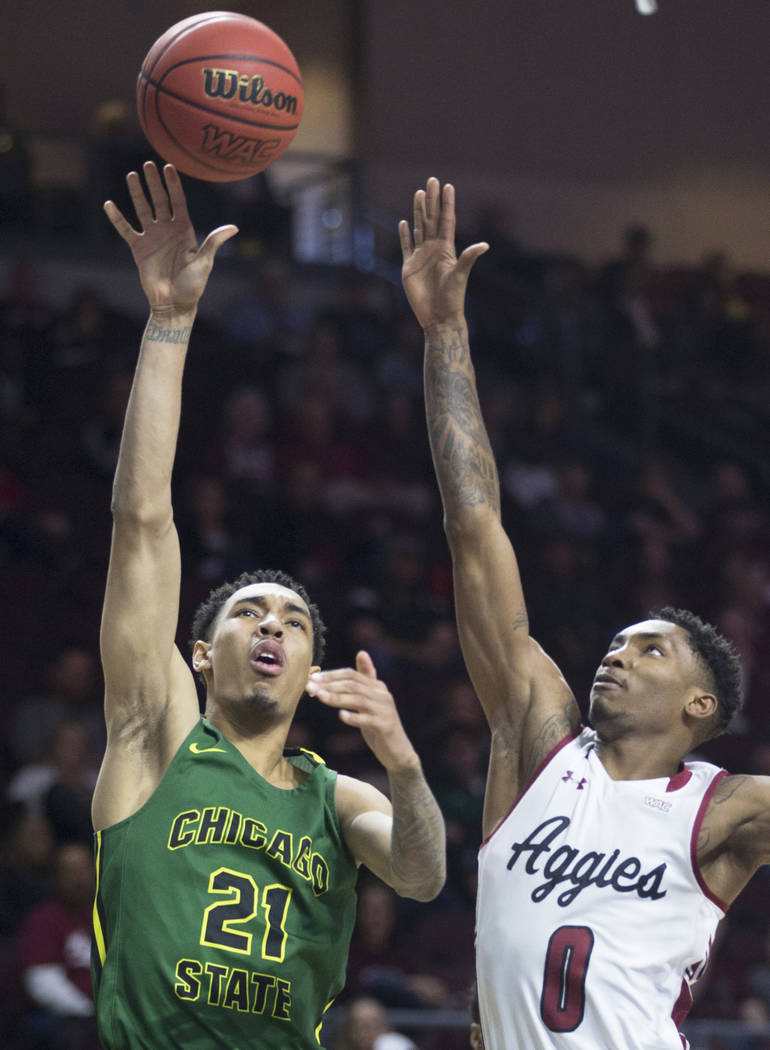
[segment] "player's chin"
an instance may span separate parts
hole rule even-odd
[[[588,713],[588,721],[593,728],[597,728],[601,723],[611,717],[610,707],[608,702],[604,695],[591,690]]]
[[[269,715],[278,713],[280,706],[278,699],[264,684],[260,683],[257,688],[242,697],[241,705],[249,712],[253,714],[260,714]]]

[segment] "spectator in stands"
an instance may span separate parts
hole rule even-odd
[[[58,844],[80,843],[90,848],[93,837],[93,827],[91,821],[91,803],[98,772],[97,765],[89,758],[87,731],[81,723],[63,723],[57,731],[54,749],[54,778],[43,796],[43,809],[52,826],[55,840]]]
[[[412,1040],[394,1031],[389,1024],[386,1011],[379,1000],[370,996],[361,996],[352,1000],[349,1004],[340,1037],[335,1044],[334,1050],[418,1050]]]
[[[222,328],[226,335],[242,353],[243,361],[250,361],[252,365],[273,357],[282,360],[293,359],[300,353],[311,324],[310,310],[303,304],[303,296],[293,286],[294,272],[283,260],[269,257],[257,263],[251,283],[246,289],[230,300],[223,315]]]
[[[128,370],[119,369],[108,373],[104,379],[95,410],[92,415],[87,415],[80,428],[80,441],[84,458],[100,481],[111,483],[117,461],[121,433],[132,380],[132,373]]]
[[[4,804],[2,812],[2,827],[0,857],[0,943],[4,943],[15,934],[28,912],[39,904],[51,892],[54,840],[49,820],[44,815],[29,810],[21,801]]]
[[[12,749],[17,761],[21,763],[39,760],[45,756],[46,749],[54,739],[55,732],[62,723],[74,720],[81,723],[88,732],[89,751],[92,758],[102,755],[104,744],[104,733],[97,663],[94,653],[78,645],[64,645],[50,662],[44,691],[24,698],[18,706],[11,728]]]
[[[431,779],[431,785],[446,824],[447,844],[447,880],[461,887],[464,881],[463,866],[465,855],[480,846],[486,769],[488,749],[476,735],[456,726],[450,726],[434,741],[435,753],[437,757],[435,773]]]
[[[337,326],[328,320],[317,320],[306,340],[305,351],[298,361],[284,370],[279,386],[279,395],[282,405],[289,408],[307,392],[325,395],[338,422],[354,427],[365,425],[371,417],[374,406],[372,383],[363,367],[353,359],[343,354],[341,339]]]
[[[420,947],[415,938],[406,934],[405,924],[398,899],[391,889],[378,880],[368,878],[359,888],[357,920],[351,943],[348,966],[347,995],[376,997],[387,1007],[415,1008],[439,1006],[445,1001],[447,990],[443,982],[421,968]]]
[[[271,433],[272,415],[270,404],[263,390],[256,386],[246,384],[229,391],[224,404],[219,454],[221,461],[221,473],[228,487],[237,497],[245,499],[257,499],[261,505],[272,502],[275,479],[275,458],[274,441]]]
[[[97,1050],[98,1044],[90,975],[91,928],[94,887],[93,863],[90,848],[75,843],[58,847],[56,859],[56,886],[54,894],[29,914],[18,934],[18,955],[24,988],[36,1010],[27,1017],[25,1025],[29,1040],[40,1039],[45,1050]]]
[[[250,562],[250,545],[246,536],[240,531],[241,525],[224,481],[218,474],[188,473],[186,500],[180,516],[179,528],[190,567],[190,577],[203,588],[210,586],[213,580],[238,576]]]
[[[90,844],[92,837],[90,818],[90,800],[96,780],[98,765],[95,759],[89,756],[87,729],[80,721],[66,721],[57,726],[48,760],[30,763],[19,768],[9,781],[7,793],[8,800],[21,803],[32,812],[45,814],[52,823],[56,840],[60,842],[75,839]]]
[[[42,291],[43,282],[39,265],[31,258],[22,257],[10,265],[6,277],[4,290],[0,298],[0,370],[6,390],[7,408],[15,408],[14,414],[18,420],[38,407],[41,393],[41,380],[47,369],[48,359],[47,334],[57,315],[55,309]]]

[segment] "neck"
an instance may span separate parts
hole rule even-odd
[[[682,759],[682,753],[678,747],[672,747],[672,740],[658,740],[636,736],[607,740],[598,730],[598,755],[608,775],[614,780],[640,780],[673,777],[679,770]]]
[[[294,767],[282,757],[291,721],[276,718],[273,713],[255,714],[253,710],[231,710],[215,703],[208,703],[205,716],[241,753],[246,760],[265,780],[279,787],[294,779]]]

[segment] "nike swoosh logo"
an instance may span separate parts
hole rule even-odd
[[[189,745],[189,750],[194,754],[202,754],[210,752],[214,752],[227,753],[226,749],[215,747],[209,747],[203,748],[196,742],[194,742]]]

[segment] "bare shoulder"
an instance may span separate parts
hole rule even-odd
[[[727,834],[758,818],[764,818],[770,822],[770,777],[739,774],[724,776],[717,782],[709,805],[704,823],[710,822],[714,824],[723,825]]]
[[[180,654],[176,653],[166,696],[149,703],[141,702],[135,705],[130,717],[108,721],[108,740],[92,802],[92,816],[95,829],[102,830],[131,816],[148,800],[162,779],[171,761],[184,740],[201,716],[194,681]]]
[[[547,757],[564,739],[577,733],[581,724],[580,712],[574,694],[553,661],[547,656],[538,644],[532,641],[537,652],[536,671],[532,676],[530,701],[523,719],[502,720],[492,728],[491,750],[484,809],[484,835],[488,835],[504,817],[519,797]]]
[[[721,777],[716,786],[699,831],[697,846],[699,864],[709,886],[723,899],[729,902],[734,899],[759,866],[770,862],[770,777],[743,775]]]
[[[534,705],[531,715],[531,726],[527,726],[523,759],[523,773],[525,784],[533,777],[537,769],[548,756],[564,739],[577,733],[580,728],[581,720],[578,705],[572,692],[568,687],[556,697],[557,709],[543,712],[538,718],[538,707]]]

